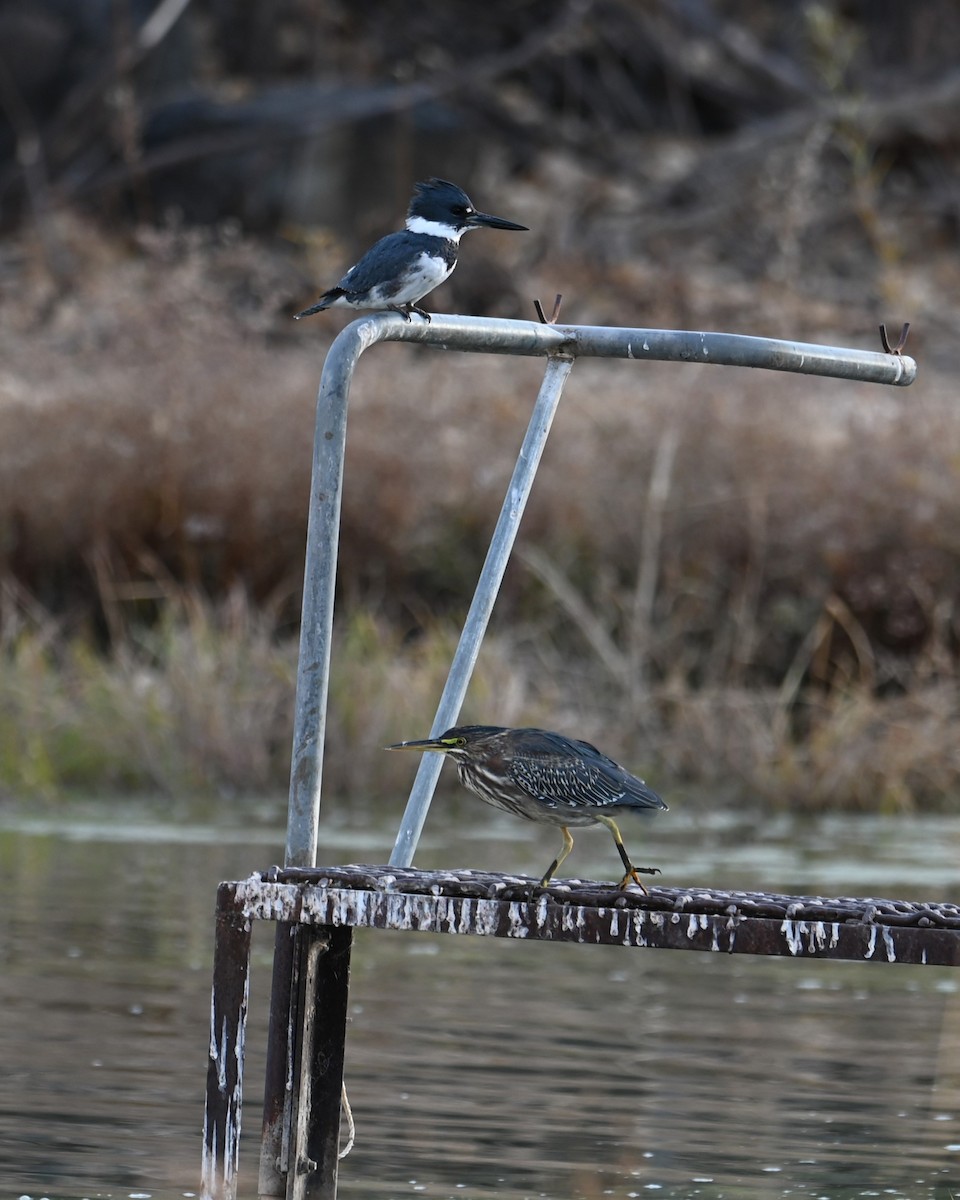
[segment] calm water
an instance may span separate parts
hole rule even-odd
[[[895,1197],[960,1198],[960,971],[870,964],[830,964],[361,931],[355,947],[347,1073],[357,1125],[357,1147],[341,1168],[341,1195],[359,1200],[411,1197],[585,1198]],[[140,805],[33,817],[0,810],[0,1196],[181,1198],[197,1191],[215,886],[279,859],[283,812],[248,808],[215,825],[150,813]],[[649,845],[636,857],[665,866],[665,882],[960,900],[960,819],[774,821],[674,817],[640,831]],[[449,812],[434,810],[419,864],[538,870],[555,850],[550,835],[468,804],[457,832]],[[272,928],[256,936],[241,1191],[253,1197]],[[324,862],[383,861],[390,850],[390,831],[361,832],[324,823]],[[585,876],[610,877],[617,861],[605,835],[579,835],[572,865]]]

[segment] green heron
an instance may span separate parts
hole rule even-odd
[[[511,728],[475,725],[450,728],[437,738],[402,742],[386,749],[433,751],[449,755],[456,762],[460,783],[493,806],[532,821],[561,827],[563,846],[539,883],[545,887],[573,848],[574,843],[568,827],[601,824],[610,829],[626,872],[618,887],[624,889],[631,880],[646,892],[637,872],[654,874],[657,868],[636,868],[630,860],[612,810],[667,810],[667,804],[643,782],[589,743],[537,728]]]

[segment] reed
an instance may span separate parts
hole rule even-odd
[[[586,735],[642,770],[696,789],[725,787],[768,803],[886,807],[937,803],[956,786],[952,689],[956,686],[960,420],[949,375],[930,368],[910,391],[686,365],[579,363],[560,408],[468,705],[471,718],[493,723],[541,723]],[[85,264],[69,294],[53,296],[42,274],[23,273],[17,306],[4,302],[0,388],[1,782],[11,793],[54,794],[65,789],[282,792],[286,785],[316,380],[333,324],[294,325],[283,316],[303,299],[287,261],[242,238],[151,232],[132,253],[93,228],[66,221],[62,239]],[[378,348],[361,362],[351,399],[327,784],[372,798],[391,783],[391,766],[375,747],[426,731],[533,400],[542,364],[494,357],[450,356],[396,346]],[[824,300],[807,337],[853,342],[848,313]],[[616,274],[625,323],[644,323],[630,307],[630,270]],[[743,316],[741,331],[772,333],[758,308]],[[533,274],[530,292],[550,294]]]

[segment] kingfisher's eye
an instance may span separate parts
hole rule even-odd
[[[452,211],[455,216],[461,216],[470,215],[471,210],[463,205],[453,206]]]

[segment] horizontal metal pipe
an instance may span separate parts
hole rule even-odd
[[[533,322],[433,313],[430,323],[415,317],[408,321],[393,313],[373,313],[347,326],[331,348],[331,354],[341,338],[362,342],[359,352],[378,341],[414,342],[449,350],[534,356],[561,352],[576,357],[600,357],[644,361],[695,362],[792,372],[907,387],[916,378],[917,364],[911,357],[864,350],[717,332],[610,327],[549,325]]]
[[[767,369],[901,386],[908,386],[916,378],[917,366],[912,358],[885,353],[726,333],[584,326],[570,328],[576,339],[575,355],[624,359],[692,362]]]
[[[358,319],[343,329],[331,346],[327,361],[335,353],[349,352],[348,345],[355,340],[360,343],[359,354],[379,341],[396,341],[415,342],[453,351],[508,354],[526,356],[541,356],[557,352],[575,344],[575,339],[569,331],[556,326],[534,322],[433,313],[429,322],[415,316],[406,321],[399,313],[375,312]],[[344,340],[343,352],[337,345]]]

